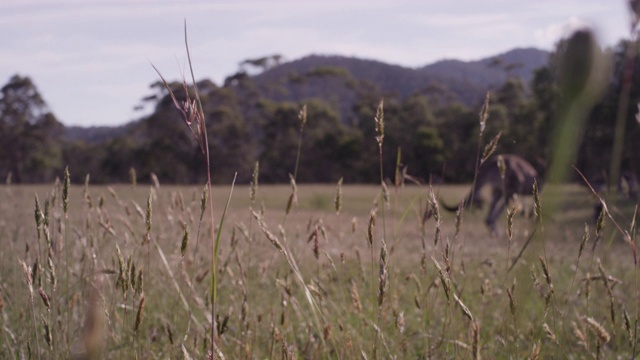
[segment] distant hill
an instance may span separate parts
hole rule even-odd
[[[406,97],[417,92],[425,92],[435,87],[445,90],[450,98],[460,101],[471,107],[482,100],[486,91],[501,84],[510,76],[517,76],[527,85],[531,79],[535,70],[547,64],[549,52],[532,48],[522,48],[475,61],[444,60],[419,68],[411,68],[384,63],[379,61],[341,56],[312,55],[282,64],[252,77],[261,96],[276,101],[302,101],[309,98],[322,98],[337,106],[343,118],[347,118],[349,110],[358,91],[369,89],[375,89],[383,94],[394,94],[400,97]]]
[[[466,62],[457,60],[444,60],[422,67],[419,71],[438,81],[445,83],[454,82],[459,82],[468,83],[487,88],[503,83],[509,75],[521,78],[525,84],[528,84],[531,80],[535,70],[547,64],[549,56],[549,52],[543,50],[532,48],[517,48],[509,51],[505,53],[479,60]]]
[[[241,98],[263,98],[279,102],[284,101],[301,102],[311,98],[321,98],[333,106],[345,122],[349,122],[354,103],[360,94],[381,94],[385,96],[393,95],[404,98],[418,92],[424,93],[435,89],[445,94],[448,99],[462,102],[469,106],[476,106],[484,97],[486,91],[503,83],[508,76],[517,76],[527,84],[531,79],[535,70],[547,64],[549,52],[533,48],[521,48],[475,61],[443,60],[418,68],[411,68],[385,63],[380,61],[351,57],[327,55],[311,55],[275,66],[259,74],[251,76],[244,75],[240,77],[246,86],[231,86]],[[79,140],[91,143],[100,143],[126,133],[136,123],[131,123],[117,127],[66,127],[65,136],[70,140]]]

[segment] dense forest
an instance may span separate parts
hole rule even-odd
[[[386,174],[394,174],[399,153],[405,173],[423,181],[468,181],[472,179],[478,145],[502,132],[497,152],[519,154],[543,171],[548,159],[557,103],[562,95],[558,90],[558,55],[562,50],[562,41],[553,54],[533,49],[520,49],[476,62],[444,61],[420,69],[410,69],[369,60],[330,56],[312,56],[286,63],[277,55],[243,61],[238,71],[219,85],[205,79],[197,83],[207,123],[214,183],[229,183],[237,171],[239,182],[248,182],[256,160],[260,165],[260,181],[266,183],[287,182],[294,167],[300,136],[299,111],[306,104],[307,120],[303,130],[298,182],[335,182],[342,176],[347,183],[367,183],[379,178],[379,160],[373,119],[380,99],[384,99],[385,138],[384,163]],[[83,182],[88,173],[92,183],[128,182],[133,173],[140,182],[148,182],[154,173],[162,183],[202,183],[206,181],[202,153],[182,121],[163,83],[159,81],[150,85],[150,93],[140,103],[152,106],[153,112],[131,123],[115,128],[67,128],[51,113],[32,79],[17,74],[2,87],[0,97],[0,174],[7,182],[30,183],[52,181],[68,164],[74,182]],[[606,51],[612,59],[609,85],[590,115],[584,132],[576,165],[587,174],[594,175],[607,171],[612,151],[615,119],[622,105],[626,112],[622,164],[624,169],[640,172],[640,126],[635,119],[640,88],[640,77],[636,43],[623,42]],[[486,92],[490,92],[490,115],[483,138],[479,138],[478,114]],[[184,99],[186,93],[181,80],[169,84],[179,99]],[[621,88],[630,83],[628,103],[620,102]],[[634,57],[626,56],[630,46]]]

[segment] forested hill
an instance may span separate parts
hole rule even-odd
[[[505,53],[479,60],[466,62],[458,60],[441,60],[418,70],[430,77],[432,81],[444,83],[462,83],[485,89],[502,83],[506,80],[507,76],[518,76],[525,84],[529,84],[532,79],[535,70],[546,65],[549,59],[549,52],[534,48],[518,48]]]
[[[510,76],[517,76],[526,87],[530,82],[535,70],[547,64],[549,52],[533,48],[518,48],[507,52],[476,61],[444,60],[418,68],[409,68],[373,60],[341,56],[312,55],[277,65],[256,75],[250,76],[243,72],[227,77],[227,85],[231,85],[247,76],[252,80],[259,97],[278,102],[285,101],[298,102],[313,98],[321,98],[335,105],[343,122],[354,116],[351,112],[358,95],[357,91],[366,91],[405,98],[416,93],[423,93],[429,95],[443,97],[448,101],[459,101],[468,106],[478,105],[487,91],[500,85]],[[65,135],[70,140],[81,140],[90,143],[102,142],[125,134],[135,124],[128,124],[123,126],[113,127],[65,127]]]
[[[510,76],[518,77],[525,85],[530,82],[535,70],[546,65],[549,57],[549,52],[533,48],[519,48],[507,52],[476,61],[444,60],[419,68],[411,68],[370,60],[351,57],[312,55],[276,66],[254,77],[253,80],[265,96],[277,101],[289,100],[296,101],[309,97],[342,98],[354,88],[356,82],[365,82],[381,93],[407,97],[415,93],[444,92],[449,100],[459,101],[469,106],[476,104],[483,98],[487,90],[494,88],[503,83]],[[334,81],[339,78],[345,81]]]

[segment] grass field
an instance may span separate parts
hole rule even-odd
[[[507,214],[502,215],[497,236],[490,236],[480,211],[466,211],[456,234],[456,214],[441,213],[439,241],[435,243],[437,223],[433,217],[421,225],[422,214],[428,205],[429,187],[421,186],[390,187],[386,201],[378,186],[342,185],[340,213],[335,212],[336,185],[299,185],[297,204],[286,214],[291,186],[259,186],[254,203],[250,203],[250,186],[236,186],[222,230],[218,269],[217,356],[229,359],[378,359],[629,358],[637,357],[638,279],[631,247],[608,219],[598,235],[591,219],[595,199],[582,187],[570,185],[561,188],[562,198],[552,213],[543,212],[544,216],[522,258],[508,272],[508,268],[536,226],[536,219],[515,216],[511,242],[508,235]],[[63,207],[63,185],[47,186],[0,186],[0,207],[0,307],[1,315],[0,357],[9,359],[170,358],[201,359],[210,347],[209,276],[211,261],[207,216],[201,221],[202,187],[129,185],[99,186],[71,185],[66,216]],[[618,224],[629,232],[634,205],[612,197],[609,210]],[[448,203],[459,201],[469,186],[443,186],[433,190]],[[217,186],[213,191],[214,212],[217,223],[231,188]]]

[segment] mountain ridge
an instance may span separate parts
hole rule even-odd
[[[254,95],[273,101],[301,102],[314,98],[322,98],[333,104],[344,121],[349,121],[351,111],[358,92],[369,91],[381,93],[385,96],[396,96],[404,98],[416,93],[425,93],[436,88],[444,92],[451,101],[459,101],[471,107],[481,102],[486,92],[502,84],[510,76],[519,77],[525,85],[532,79],[535,70],[547,64],[550,52],[534,48],[516,48],[499,54],[472,61],[445,59],[415,68],[392,64],[373,59],[325,54],[312,54],[273,66],[255,75],[250,75],[240,72],[227,78],[228,80],[239,75],[242,81],[250,81]],[[79,126],[65,127],[68,138],[94,143],[108,140],[121,134],[134,121],[120,126],[83,127]],[[225,81],[225,85],[240,93],[243,88],[236,83]]]

